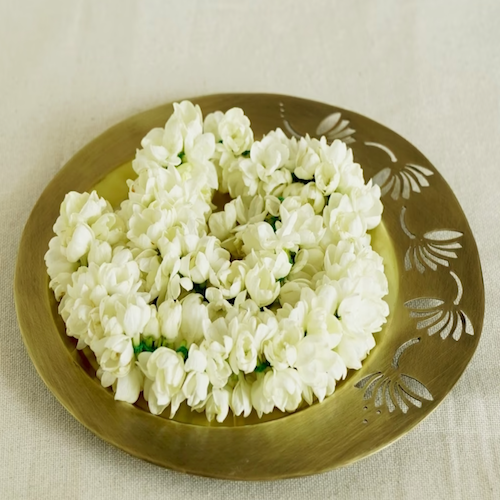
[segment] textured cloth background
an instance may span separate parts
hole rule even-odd
[[[500,499],[500,393],[498,381],[500,365],[500,177],[500,4],[499,0],[277,1],[167,1],[1,0],[0,5],[0,457],[0,499],[127,499],[131,498],[194,499],[328,499],[332,498],[417,499]],[[179,98],[228,91],[242,91],[283,93],[324,101],[362,113],[392,128],[415,144],[440,170],[456,194],[468,218],[480,249],[486,289],[486,313],[482,340],[468,370],[441,406],[414,430],[390,448],[347,468],[308,478],[265,483],[228,482],[193,477],[165,470],[131,457],[96,438],[67,413],[46,388],[33,367],[20,337],[13,302],[14,263],[23,226],[42,190],[62,165],[81,147],[115,123],[139,111]]]

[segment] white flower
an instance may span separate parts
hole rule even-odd
[[[232,198],[236,198],[239,196],[254,196],[257,192],[259,188],[260,182],[257,170],[257,164],[248,158],[237,157],[226,170],[223,170],[223,176],[229,192]]]
[[[201,408],[206,402],[208,394],[209,377],[206,373],[197,371],[192,371],[187,374],[182,390],[183,394],[187,401],[187,404],[192,408]]]
[[[340,174],[336,168],[335,164],[328,162],[322,162],[316,169],[315,174],[315,178],[316,184],[321,191],[323,193],[327,196],[333,193],[336,189],[339,183],[340,179]]]
[[[266,195],[265,198],[265,208],[268,213],[269,214],[273,217],[278,217],[279,215],[279,211],[281,204],[281,198],[278,197],[273,195]]]
[[[110,386],[109,381],[111,377],[113,384],[115,377],[122,377],[128,374],[132,366],[134,358],[134,352],[132,342],[129,336],[118,334],[105,337],[93,343],[92,348],[104,373],[102,380],[103,386]]]
[[[312,335],[322,336],[327,343],[329,348],[331,349],[337,346],[342,338],[343,332],[342,324],[335,315],[339,304],[339,295],[334,285],[321,285],[314,293],[312,290],[304,288],[301,295],[301,300],[307,304],[308,311],[305,317],[305,328],[309,336]]]
[[[220,242],[215,236],[206,236],[199,240],[196,250],[183,257],[180,262],[180,274],[199,284],[205,282],[209,279],[214,284],[218,283],[216,275],[221,269],[229,267],[230,257],[229,252],[220,246]]]
[[[111,263],[105,263],[98,267],[90,263],[88,272],[97,274],[96,281],[103,286],[107,293],[110,295],[116,294],[127,295],[138,290],[141,285],[140,276],[140,271],[137,262],[133,261],[133,256],[130,250],[116,248]]]
[[[372,334],[366,335],[353,335],[346,332],[343,336],[341,341],[335,350],[338,353],[348,369],[360,369],[363,361],[371,350],[375,345],[375,340]]]
[[[325,209],[323,215],[326,226],[335,234],[339,236],[339,239],[358,239],[364,236],[367,230],[367,226],[365,221],[361,215],[356,212],[351,200],[348,195],[343,195],[339,193],[333,193],[329,199],[328,205]]]
[[[260,179],[263,180],[268,176],[273,174],[277,170],[284,166],[288,160],[290,152],[287,146],[281,140],[281,138],[275,135],[268,134],[260,141],[254,142],[251,148],[250,153],[251,160],[257,165],[258,174]]]
[[[45,262],[47,267],[47,271],[51,280],[49,285],[54,291],[56,299],[60,300],[62,296],[66,293],[67,287],[72,283],[72,274],[77,268],[77,263],[70,263],[67,258],[59,236],[54,236],[49,243],[49,248],[44,257]]]
[[[217,212],[212,214],[209,219],[209,225],[211,233],[220,240],[222,241],[228,238],[236,225],[236,206],[234,201],[226,204],[223,211]]]
[[[210,161],[202,161],[201,160],[182,163],[177,169],[180,175],[184,186],[190,186],[187,190],[193,197],[193,193],[196,193],[198,197],[207,202],[211,200],[213,193],[212,189],[218,189],[218,175],[214,164]]]
[[[207,307],[203,301],[203,296],[193,293],[188,295],[181,301],[182,307],[182,316],[180,334],[186,341],[190,345],[198,342],[202,340],[210,324]]]
[[[264,137],[262,141],[257,141],[253,143],[250,152],[250,160],[243,160],[239,162],[239,168],[244,177],[243,182],[248,189],[247,193],[243,192],[237,193],[252,195],[256,193],[260,185],[264,194],[271,194],[280,186],[290,183],[292,178],[289,170],[284,168],[288,161],[289,157],[289,151],[286,137],[279,128],[274,133],[270,133]],[[230,189],[231,196],[236,191]]]
[[[242,239],[243,243],[243,250],[246,254],[250,254],[253,250],[257,251],[274,249],[278,246],[279,242],[274,230],[270,224],[266,222],[256,222],[258,223],[251,224],[241,227],[237,234],[238,238]]]
[[[107,296],[107,292],[104,286],[101,285],[98,276],[99,268],[95,265],[90,265],[89,268],[81,267],[71,275],[71,282],[67,287],[66,293],[63,297],[59,305],[59,313],[66,323],[67,330],[67,334],[76,338],[79,340],[78,348],[84,348],[97,333],[97,338],[101,338],[103,333],[101,330],[98,309],[101,300]]]
[[[138,177],[134,180],[128,180],[129,192],[128,199],[122,203],[120,213],[124,220],[129,220],[131,211],[129,205],[139,204],[147,208],[153,201],[157,201],[161,207],[170,208],[179,207],[187,201],[187,186],[183,185],[181,176],[176,167],[161,168],[156,164],[147,163],[138,173]]]
[[[224,360],[228,357],[233,345],[233,340],[231,335],[229,332],[227,322],[225,317],[220,317],[213,321],[207,331],[206,338],[209,343],[207,350],[207,354],[209,357],[212,353],[216,356],[220,355]]]
[[[206,359],[206,372],[213,387],[217,389],[224,387],[227,384],[228,380],[232,373],[231,367],[226,360],[228,354],[224,345],[220,344],[217,342],[212,342],[207,350]]]
[[[188,292],[193,289],[193,283],[190,279],[186,277],[182,277],[178,274],[174,274],[167,282],[167,286],[165,298],[175,300],[179,299],[181,292],[187,291]],[[160,292],[159,299],[164,299],[162,290]]]
[[[316,183],[310,182],[304,186],[300,193],[300,198],[303,204],[308,203],[312,206],[314,210],[317,215],[322,214],[323,210],[325,206],[325,198],[322,192],[318,187]]]
[[[354,244],[347,241],[342,241],[335,245],[329,245],[325,254],[324,266],[326,274],[330,279],[338,281],[344,278],[349,278],[351,292],[357,292],[367,297],[376,298],[384,297],[388,292],[388,286],[387,279],[384,273],[384,265],[381,257],[369,247],[363,248],[357,254]]]
[[[76,262],[79,260],[89,252],[94,236],[92,229],[86,224],[78,224],[75,228],[72,234],[68,239],[68,242],[66,250],[66,256],[69,262]]]
[[[212,170],[215,167],[210,163],[210,159],[214,156],[215,148],[215,139],[212,133],[199,134],[193,141],[192,144],[187,145],[185,153],[187,162],[196,165],[202,166],[206,169]]]
[[[231,398],[231,390],[227,388],[214,388],[211,393],[208,397],[206,404],[206,413],[208,421],[212,421],[215,415],[218,422],[223,422],[227,416],[229,411],[229,406]]]
[[[245,280],[245,284],[249,294],[259,307],[267,306],[274,302],[278,296],[280,291],[280,284],[276,280],[272,271],[263,265],[256,264],[247,274]]]
[[[345,143],[339,140],[334,140],[332,144],[328,145],[324,136],[319,141],[315,139],[310,139],[310,145],[319,155],[322,163],[332,166],[324,169],[326,175],[323,179],[322,185],[328,186],[328,180],[336,184],[336,189],[342,193],[349,193],[353,187],[363,187],[364,181],[362,171],[359,165],[353,162],[353,157],[352,150],[347,147]],[[335,176],[338,172],[338,178]]]
[[[266,267],[267,269],[271,271],[275,279],[278,280],[285,278],[289,274],[292,267],[289,254],[283,250],[272,251],[268,250],[263,250],[257,253],[253,251],[246,257],[244,262],[251,268],[252,268],[258,265]]]
[[[74,299],[67,294],[60,305],[59,312],[66,323],[66,329],[68,335],[78,339],[78,348],[80,349],[90,344],[92,340],[102,338],[103,334],[100,322],[95,313],[98,308],[92,300],[87,297]],[[92,323],[93,319],[97,324],[92,329]]]
[[[244,417],[248,417],[252,410],[252,398],[251,400],[252,385],[240,374],[239,379],[234,388],[232,392],[230,404],[231,409],[236,416],[243,414]]]
[[[286,185],[288,185],[292,180],[291,174],[289,170],[285,168],[282,168],[264,176],[259,186],[259,193],[267,195],[273,194],[277,196],[282,192]]]
[[[289,275],[289,280],[295,280],[300,279],[310,281],[323,269],[324,263],[324,251],[319,247],[311,248],[302,248],[295,254],[293,266]]]
[[[174,103],[174,111],[164,128],[155,128],[148,133],[141,143],[143,150],[139,152],[135,161],[133,162],[134,170],[139,173],[142,168],[141,163],[152,161],[164,166],[176,166],[180,164],[181,160],[179,156],[184,150],[190,150],[193,146],[194,142],[198,136],[202,135],[202,117],[200,108],[187,101],[179,103]]]
[[[91,226],[95,238],[100,241],[109,243],[111,245],[116,245],[126,243],[125,232],[126,227],[125,223],[121,217],[114,213],[105,213],[99,217]]]
[[[272,372],[268,371],[266,374],[262,373],[258,374],[256,379],[251,386],[251,401],[260,419],[263,414],[267,414],[272,412],[275,406],[275,404],[272,398],[272,388],[267,385],[267,391],[264,391],[265,378],[272,376]]]
[[[297,348],[297,360],[295,365],[300,378],[305,385],[310,387],[320,402],[334,391],[335,387],[335,381],[345,377],[347,372],[346,366],[342,359],[337,352],[332,351],[329,346],[321,336],[317,335],[308,335],[302,339]]]
[[[171,418],[174,416],[180,404],[183,400],[184,396],[181,390],[185,379],[184,361],[182,355],[166,347],[160,347],[152,353],[146,352],[140,353],[138,357],[138,364],[146,378],[145,383],[144,394],[149,406],[151,412],[155,414],[160,414],[171,403]]]
[[[124,224],[112,211],[111,207],[107,201],[99,197],[94,190],[92,193],[81,193],[72,192],[67,194],[61,206],[60,214],[54,226],[54,231],[60,238],[61,244],[69,262],[76,262],[86,257],[91,248],[93,242],[96,238],[114,245],[123,237]]]
[[[327,145],[325,137],[322,137],[320,141],[312,140],[313,148],[319,153],[320,161],[316,168],[314,177],[318,188],[327,196],[333,193],[337,188],[341,179],[340,170],[343,162],[350,160],[346,158],[347,152],[345,144],[339,140],[335,140],[331,145]],[[352,159],[352,154],[350,158]]]
[[[189,101],[183,101],[180,103],[173,103],[174,111],[172,117],[176,118],[179,122],[181,124],[182,134],[184,138],[185,147],[189,146],[189,142],[197,137],[202,133],[203,127],[202,113],[199,105],[194,105]]]
[[[255,335],[257,326],[255,320],[249,323],[245,322],[240,322],[236,317],[229,323],[229,329],[233,339],[233,346],[229,358],[230,365],[234,373],[241,371],[245,373],[250,373],[254,371],[257,365],[257,359],[259,346]]]
[[[208,287],[205,291],[205,297],[208,302],[207,309],[210,321],[215,321],[220,318],[225,318],[228,312],[234,307],[229,301],[224,298],[220,289],[215,287]],[[246,296],[246,290],[240,293]],[[236,296],[235,303],[238,298]]]
[[[304,138],[297,140],[294,136],[289,142],[290,152],[290,158],[294,174],[300,179],[309,180],[313,179],[316,169],[320,163],[319,155],[317,153],[314,149],[309,147],[308,141]]]
[[[280,206],[280,210],[285,209],[288,213],[292,213],[300,209],[304,204],[301,199],[299,194],[296,196],[286,196]],[[280,217],[281,219],[281,214],[278,214]]]
[[[146,324],[143,329],[143,336],[147,338],[152,338],[156,340],[160,338],[160,329],[158,309],[152,304],[150,306],[150,319]]]
[[[281,286],[280,290],[279,299],[282,306],[285,304],[289,304],[293,306],[300,300],[301,292],[304,287],[310,288],[311,284],[309,280],[299,278],[292,281],[287,281]]]
[[[359,188],[353,188],[350,193],[350,197],[355,211],[361,216],[368,230],[372,229],[379,225],[381,221],[381,215],[383,210],[383,206],[380,200],[381,193],[379,185],[372,185],[372,181],[370,180],[367,185]]]
[[[146,208],[138,204],[133,205],[132,212],[128,223],[129,229],[126,236],[138,247],[142,249],[147,249],[156,248],[160,239],[168,229],[178,222],[178,215],[176,209],[162,209],[157,202],[153,202],[150,206]]]
[[[238,108],[232,108],[226,112],[219,122],[218,125],[218,132],[224,146],[228,149],[235,155],[240,155],[246,151],[249,151],[253,142],[253,132],[250,126],[250,120],[245,115],[242,109]]]
[[[345,240],[340,242],[336,245],[332,244],[327,247],[324,259],[324,268],[329,278],[333,280],[338,280],[342,277],[346,276],[350,267],[356,260],[356,256],[354,243]]]
[[[105,263],[109,263],[112,259],[112,246],[107,242],[94,239],[91,244],[87,259],[89,263],[94,263],[98,265]]]
[[[67,292],[59,306],[59,312],[67,323],[68,334],[84,341],[88,344],[95,335],[100,338],[101,328],[99,311],[98,307],[102,300],[113,294],[129,295],[137,291],[140,284],[136,279],[138,275],[130,275],[129,263],[123,264],[120,260],[124,253],[131,253],[127,251],[117,253],[115,258],[119,261],[99,266],[91,263],[88,268],[82,266],[71,276],[72,282],[67,288]],[[93,321],[98,321],[98,324],[92,324]],[[148,301],[147,296],[143,301]]]
[[[268,213],[266,207],[265,199],[260,195],[249,197],[238,196],[234,202],[236,207],[237,217],[237,222],[242,225],[247,224],[251,224],[264,221]]]
[[[387,303],[380,299],[376,299],[365,297],[359,294],[346,296],[339,304],[338,311],[344,329],[352,334],[367,334],[377,332],[381,330],[382,326],[386,321],[389,311]]]
[[[245,289],[245,278],[248,271],[248,265],[243,261],[232,261],[229,267],[222,268],[217,274],[218,283],[222,298],[227,299],[233,299]]]
[[[159,290],[155,287],[155,282],[161,262],[160,258],[155,250],[151,249],[146,250],[134,249],[133,251],[134,259],[138,266],[141,274],[141,279],[144,291],[150,293],[152,299],[158,298]]]
[[[288,320],[282,320],[280,323],[280,329],[268,340],[264,344],[264,353],[266,358],[275,369],[282,370],[294,366],[297,358],[297,345],[304,335],[304,331],[296,322]]]
[[[170,341],[174,341],[177,339],[181,325],[182,317],[182,307],[181,303],[171,299],[166,299],[158,308],[158,318],[161,335]]]
[[[290,368],[282,370],[273,370],[266,373],[263,384],[262,393],[265,400],[272,401],[273,405],[284,412],[288,412],[295,411],[302,400],[302,382],[297,370]],[[252,395],[252,401],[254,401],[253,394]]]
[[[124,334],[132,338],[136,337],[143,332],[146,325],[149,321],[151,317],[151,307],[148,303],[149,297],[146,293],[143,297],[139,294],[122,295],[116,294],[109,297],[105,297],[100,303],[99,308],[100,320],[103,328],[106,335],[120,335]]]
[[[207,367],[207,358],[205,350],[201,350],[199,346],[195,344],[192,344],[189,349],[188,358],[185,363],[185,368],[186,372],[194,371],[201,373],[205,371]]]
[[[316,215],[312,206],[308,204],[302,206],[296,210],[290,212],[283,203],[280,208],[281,226],[276,232],[276,236],[281,242],[284,247],[296,249],[298,245],[305,247],[317,246],[325,231],[323,224],[323,218]]]
[[[173,227],[167,231],[164,238],[160,239],[159,245],[160,243],[159,249],[164,259],[170,260],[170,252],[175,252],[175,257],[177,257],[177,252],[180,251],[180,253],[185,255],[196,250],[199,244],[201,238],[205,236],[206,230],[206,224],[201,225],[197,220],[190,219],[189,222],[179,224],[179,226]],[[180,248],[171,248],[173,246]]]
[[[183,149],[183,134],[180,120],[174,113],[167,122],[164,128],[154,128],[142,139],[141,144],[144,156],[149,160],[153,160],[163,166],[175,166],[181,163],[179,156]],[[138,172],[138,162],[134,161],[134,169]],[[139,162],[141,159],[141,155],[139,155]]]
[[[289,198],[291,197],[300,199],[300,196],[305,185],[303,183],[297,182],[293,182],[295,183],[288,184],[284,189],[282,195],[283,198]]]
[[[220,111],[215,111],[217,112],[210,113],[205,117],[203,127],[204,132],[213,134],[216,142],[220,142],[221,138],[219,131],[219,125],[221,121],[224,117],[224,113]]]
[[[180,264],[180,273],[184,276],[188,278],[194,283],[200,284],[206,282],[210,275],[211,267],[207,255],[201,251],[194,252],[182,258]]]
[[[102,214],[108,212],[112,212],[112,207],[107,201],[97,195],[96,190],[90,193],[79,193],[72,191],[65,196],[60,208],[60,214],[54,226],[54,232],[63,238],[63,244],[67,244],[66,237],[71,237],[74,229],[80,224],[90,225],[97,221]]]
[[[115,400],[127,402],[132,404],[136,402],[139,397],[140,393],[143,389],[144,377],[140,369],[133,365],[128,374],[122,377],[116,378],[115,393]]]

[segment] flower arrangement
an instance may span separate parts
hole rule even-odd
[[[69,335],[78,340],[77,348],[91,347],[99,364],[97,375],[104,387],[112,387],[115,399],[135,403],[142,392],[151,412],[159,415],[169,406],[171,419],[182,403],[221,423],[230,412],[247,417],[254,409],[260,417],[276,408],[290,413],[304,403],[322,402],[351,369],[357,369],[376,343],[373,334],[381,329],[390,311],[383,297],[389,292],[382,259],[371,247],[368,231],[380,224],[382,209],[379,186],[364,182],[362,169],[353,159],[352,151],[339,139],[328,145],[326,138],[289,138],[278,128],[256,141],[248,118],[239,107],[203,117],[200,108],[186,101],[176,105],[164,128],[154,128],[144,138],[132,164],[137,178],[128,180],[129,194],[118,211],[96,193],[68,193],[63,201],[45,259],[52,287]],[[226,193],[228,200],[219,212],[213,202],[215,192]]]

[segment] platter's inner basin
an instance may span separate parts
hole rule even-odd
[[[375,230],[371,231],[373,249],[384,259],[385,271],[389,285],[389,295],[384,298],[389,306],[390,312],[394,311],[398,293],[399,279],[394,249],[394,244],[383,218],[382,222]],[[223,423],[219,423],[215,420],[208,422],[204,414],[192,411],[184,402],[180,407],[173,420],[180,422],[203,426],[215,426],[226,427],[250,425],[286,417],[288,414],[275,409],[272,413],[258,417],[254,410],[248,417],[234,416],[231,411]],[[127,198],[128,192],[127,179],[133,179],[137,176],[132,167],[132,162],[127,162],[111,172],[94,186],[98,194],[108,200],[115,209],[119,207],[121,202]],[[76,349],[76,341],[66,335],[65,326],[57,311],[57,304],[51,291],[47,289],[54,319],[62,339],[76,361],[95,382],[99,389],[109,392],[109,397],[113,397],[112,391],[102,387],[95,373],[99,367],[93,352],[88,347],[80,351]],[[369,359],[376,358],[377,354],[384,342],[391,334],[391,325],[394,315],[390,314],[381,332],[375,334],[377,344],[364,362],[362,371]],[[352,377],[353,371],[349,369],[346,379],[337,383],[335,393],[326,399],[337,398]],[[217,192],[214,196],[213,203],[217,206],[217,210],[222,210],[225,203],[231,200],[228,196]],[[142,395],[135,405],[148,412],[147,404]],[[302,411],[309,406],[303,403],[296,411]],[[159,417],[168,418],[168,409]],[[128,404],[126,403],[116,402],[116,404]]]

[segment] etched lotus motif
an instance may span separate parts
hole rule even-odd
[[[347,144],[354,142],[356,141],[352,136],[355,132],[355,130],[349,127],[350,122],[346,119],[343,119],[340,112],[336,112],[327,116],[321,121],[316,130],[316,135],[320,137],[324,135],[330,143],[337,139],[341,140]]]
[[[434,174],[429,168],[412,163],[403,163],[399,161],[393,151],[383,144],[368,141],[364,143],[366,146],[375,147],[385,152],[392,163],[378,172],[373,178],[373,182],[379,185],[383,196],[390,192],[391,198],[396,201],[401,197],[409,200],[411,192],[420,193],[422,188],[429,186],[429,181],[426,179]]]
[[[332,142],[337,139],[341,140],[347,144],[355,142],[354,135],[356,131],[350,127],[350,121],[342,117],[341,112],[335,112],[323,118],[317,127],[315,132],[317,137],[325,136],[328,142]],[[280,103],[280,115],[283,120],[285,130],[290,134],[298,138],[303,137],[305,134],[298,131],[295,128],[286,117],[285,107],[283,103]]]
[[[400,346],[394,355],[389,373],[377,372],[371,374],[365,377],[358,382],[355,387],[360,389],[364,389],[363,400],[373,400],[375,407],[379,408],[385,406],[391,413],[398,408],[405,414],[412,405],[419,408],[422,407],[423,401],[433,401],[433,396],[423,383],[412,377],[399,371],[399,360],[402,354],[411,346],[421,341],[420,338],[415,338],[406,342]]]
[[[431,336],[439,333],[440,337],[445,340],[450,335],[454,340],[458,341],[464,332],[469,335],[474,335],[474,329],[470,320],[465,312],[459,307],[463,292],[463,288],[460,280],[454,272],[450,270],[450,275],[454,278],[457,285],[457,295],[453,302],[450,304],[440,299],[434,298],[418,298],[407,301],[405,305],[410,311],[410,317],[418,319],[417,330],[426,329],[428,334]]]
[[[404,260],[405,270],[409,271],[415,268],[421,273],[424,273],[426,267],[435,271],[439,265],[449,268],[449,260],[457,258],[457,251],[463,247],[458,240],[463,236],[462,232],[446,229],[440,229],[427,232],[421,237],[419,237],[410,231],[407,226],[405,220],[406,207],[402,207],[400,218],[401,226],[404,233],[411,239],[411,244],[406,252]]]

